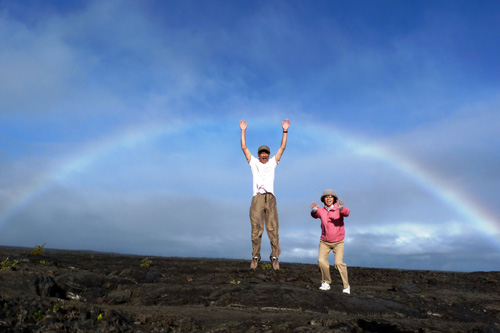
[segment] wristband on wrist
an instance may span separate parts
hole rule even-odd
[[[285,131],[284,129],[283,133],[288,133],[288,130]]]

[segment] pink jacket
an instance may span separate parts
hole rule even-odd
[[[322,229],[321,240],[327,242],[338,242],[343,240],[345,236],[344,222],[343,218],[349,216],[351,210],[345,207],[341,210],[338,209],[338,204],[336,203],[333,208],[329,211],[324,207],[311,211],[311,216],[314,218],[321,218],[321,227]]]

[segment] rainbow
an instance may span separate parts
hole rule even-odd
[[[11,199],[9,204],[0,212],[0,230],[9,220],[26,206],[30,202],[41,194],[55,182],[70,177],[75,173],[83,170],[92,164],[99,160],[99,158],[108,154],[117,149],[133,147],[147,141],[167,135],[182,132],[189,128],[197,125],[192,124],[188,125],[180,121],[174,121],[167,124],[161,123],[153,123],[141,124],[137,126],[125,128],[101,140],[90,142],[84,145],[75,153],[59,162],[56,166],[52,167],[50,172],[45,173],[17,192],[14,199]]]
[[[463,190],[446,181],[446,177],[431,172],[418,163],[386,146],[374,144],[364,144],[369,140],[358,139],[352,135],[335,128],[327,128],[320,125],[307,125],[308,132],[314,132],[316,136],[332,139],[332,142],[341,142],[352,151],[358,153],[359,155],[378,160],[388,165],[407,177],[430,193],[439,200],[453,209],[469,221],[474,221],[477,229],[482,232],[500,238],[500,223],[497,218],[477,202],[474,202],[470,196],[466,196]],[[469,205],[463,205],[465,201]]]
[[[414,161],[382,145],[364,144],[368,140],[359,139],[350,134],[325,126],[302,123],[296,126],[296,131],[304,131],[309,135],[319,140],[327,138],[340,143],[354,152],[372,159],[379,160],[400,172],[470,221],[474,221],[476,226],[480,231],[500,238],[500,224],[496,218],[478,203],[463,206],[463,202],[471,202],[471,198],[465,195],[463,190],[446,182],[445,177],[434,174]],[[167,135],[182,133],[195,128],[211,127],[215,124],[208,122],[202,123],[175,121],[167,124],[163,123],[143,124],[134,127],[123,129],[101,140],[90,142],[84,146],[76,153],[62,161],[49,172],[43,175],[19,192],[15,197],[0,213],[0,229],[19,211],[48,188],[55,182],[73,175],[77,172],[83,170],[103,156],[117,149],[131,147]],[[237,123],[231,123],[224,128],[238,127]],[[220,127],[220,121],[216,124]]]

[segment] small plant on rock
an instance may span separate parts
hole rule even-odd
[[[44,312],[41,310],[39,310],[33,314],[33,318],[36,320],[40,320],[43,319],[44,315]]]
[[[18,262],[19,261],[15,260],[11,263],[9,260],[9,258],[7,258],[2,262],[0,264],[0,270],[9,270],[13,271],[16,270],[16,266]]]
[[[150,266],[151,266],[153,262],[148,258],[144,258],[141,263],[140,268],[150,268]]]
[[[30,255],[35,256],[40,256],[42,255],[44,250],[44,246],[47,244],[45,243],[42,245],[36,245],[34,249],[31,251]]]
[[[272,265],[268,263],[266,264],[261,264],[261,269],[264,270],[268,270],[272,269]]]

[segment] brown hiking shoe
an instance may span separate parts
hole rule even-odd
[[[260,259],[257,257],[255,257],[254,259],[253,257],[250,268],[253,270],[255,270],[257,267]]]
[[[273,269],[277,271],[278,269],[279,271],[279,265],[278,258],[274,257],[272,257],[272,265]]]

